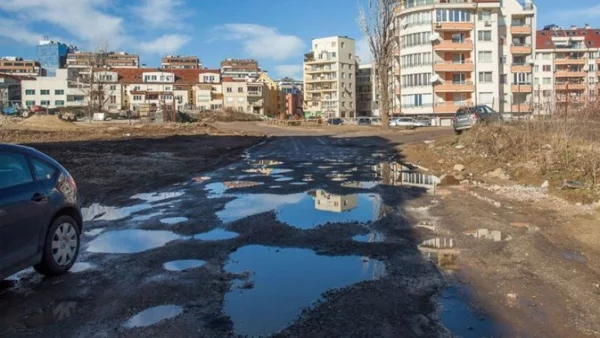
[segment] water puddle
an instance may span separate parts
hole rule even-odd
[[[496,231],[485,229],[478,229],[476,230],[475,230],[464,232],[465,235],[479,239],[487,240],[497,242],[505,241],[509,241],[513,238],[512,237],[507,235],[503,235],[500,231]]]
[[[563,251],[562,254],[563,257],[568,260],[579,262],[586,262],[588,261],[587,257],[580,253],[573,251]]]
[[[132,218],[132,221],[137,221],[135,222],[143,221],[147,221],[155,217],[161,216],[165,213],[162,211],[158,212],[156,212],[145,215],[136,216]]]
[[[72,317],[77,314],[77,310],[78,304],[76,301],[63,301],[53,306],[45,307],[45,309],[40,309],[40,312],[30,317],[24,318],[24,323],[29,327],[42,327],[60,322]]]
[[[252,215],[270,211],[275,211],[277,218],[282,222],[301,229],[308,229],[328,223],[344,223],[349,222],[368,223],[378,220],[383,216],[381,196],[374,194],[352,194],[342,195],[330,194],[324,190],[317,190],[304,193],[286,195],[264,194],[255,194],[241,195],[236,199],[226,204],[223,210],[217,212],[217,216],[226,224]]]
[[[442,268],[449,271],[455,270],[459,269],[456,263],[461,250],[456,248],[454,239],[450,238],[433,238],[423,242],[417,247],[423,256],[429,259]]]
[[[239,234],[235,232],[228,231],[223,229],[215,229],[208,232],[199,234],[194,236],[194,239],[204,241],[214,241],[227,240],[235,238],[239,236]]]
[[[70,272],[73,273],[78,273],[94,269],[96,268],[96,266],[90,263],[84,262],[77,262],[71,267]]]
[[[136,213],[153,208],[152,204],[141,204],[125,207],[114,207],[104,206],[96,203],[81,209],[83,220],[86,221],[98,220],[111,221],[120,220],[128,217],[135,213]]]
[[[385,275],[385,266],[382,262],[356,256],[344,256],[340,257],[320,256],[310,250],[302,249],[276,248],[260,246],[248,246],[240,249],[232,254],[225,268],[230,273],[241,274],[250,272],[251,283],[246,289],[234,289],[225,295],[224,311],[234,323],[234,329],[237,334],[251,336],[269,335],[284,329],[301,313],[302,309],[311,305],[320,298],[322,294],[330,289],[341,288],[363,281],[378,279]]]
[[[207,261],[199,260],[178,260],[176,261],[172,261],[164,263],[163,266],[165,270],[174,272],[185,271],[201,267],[205,265]]]
[[[95,229],[91,229],[87,231],[83,232],[84,236],[93,237],[97,236],[105,230],[104,228],[97,228]]]
[[[289,169],[271,168],[266,167],[264,168],[255,168],[244,170],[244,172],[249,173],[259,173],[266,176],[274,175],[278,175],[291,172],[295,171],[293,169]]]
[[[145,193],[137,194],[132,196],[131,199],[139,199],[144,201],[148,203],[162,202],[163,201],[177,198],[183,196],[185,193],[181,191],[177,191],[175,192],[171,192],[149,193]]]
[[[170,218],[165,218],[160,220],[161,223],[167,225],[174,225],[186,222],[188,221],[188,218],[184,217],[174,217]]]
[[[183,312],[183,308],[179,306],[171,305],[161,305],[163,306],[158,306],[147,309],[137,314],[131,318],[126,322],[122,325],[126,328],[147,327],[158,323],[161,321],[174,318],[178,316]]]
[[[274,186],[269,186],[270,189],[278,189],[283,187],[280,185],[272,185]]]
[[[121,231],[114,231],[108,232],[100,236],[89,243],[87,248],[87,252],[96,253],[125,254],[130,254],[142,252],[163,246],[172,241],[185,238],[170,231],[127,230]]]
[[[250,162],[250,165],[255,166],[275,166],[283,164],[284,163],[280,161],[270,160],[260,160],[256,161]]]
[[[386,239],[385,235],[381,233],[377,232],[371,232],[371,233],[364,235],[359,235],[355,236],[352,238],[354,241],[368,243],[377,243],[384,242]]]
[[[294,185],[299,186],[308,185],[308,183],[306,182],[294,182],[290,183],[290,185]]]
[[[345,182],[340,185],[343,187],[349,188],[364,189],[372,189],[379,185],[381,183],[378,181],[348,181],[350,182]]]
[[[231,189],[246,188],[258,186],[263,184],[262,182],[246,181],[229,181],[225,182],[218,182],[209,184],[205,186],[205,190],[208,191],[208,198],[217,198],[222,197],[227,190]]]
[[[294,178],[292,177],[280,177],[275,179],[276,182],[285,182],[294,180]]]
[[[504,336],[501,332],[500,327],[486,316],[478,313],[470,306],[470,293],[467,287],[456,282],[451,286],[443,291],[440,300],[442,307],[441,320],[445,327],[454,335],[458,337],[470,338],[487,337],[497,337]]]
[[[211,179],[211,177],[206,176],[202,176],[200,177],[196,177],[192,178],[192,182],[193,181],[196,183],[202,183]]]

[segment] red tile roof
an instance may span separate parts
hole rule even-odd
[[[224,77],[223,79],[222,77],[222,82],[236,82],[236,81],[232,79],[234,78],[229,77]]]
[[[119,83],[125,84],[134,83],[139,83],[143,82],[143,73],[152,72],[160,72],[173,73],[175,76],[175,84],[185,85],[186,84],[195,84],[199,83],[199,74],[220,74],[220,70],[204,69],[166,69],[144,68],[116,68],[110,70],[117,73],[119,77]]]
[[[582,28],[578,29],[569,29],[547,30],[541,30],[537,31],[536,45],[536,49],[553,49],[556,47],[552,41],[552,37],[585,37],[584,43],[586,48],[600,48],[600,29],[589,29]]]

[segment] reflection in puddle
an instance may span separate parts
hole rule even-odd
[[[400,186],[407,186],[423,188],[430,192],[435,192],[435,190],[440,183],[440,179],[436,176],[416,171],[413,170],[406,166],[396,162],[385,162],[372,166],[371,168],[375,173],[371,176],[382,178],[383,183],[387,185]]]
[[[139,199],[144,201],[148,203],[160,202],[166,200],[180,197],[184,195],[185,193],[181,191],[176,191],[178,192],[171,192],[151,193],[147,193],[137,194],[131,197],[131,199]]]
[[[503,336],[499,327],[488,318],[477,313],[469,304],[470,300],[469,291],[466,286],[461,285],[455,282],[452,286],[443,291],[440,298],[440,302],[442,306],[442,311],[440,315],[442,323],[452,334],[458,337],[496,337]]]
[[[244,181],[228,181],[226,182],[218,182],[209,184],[205,186],[205,190],[209,192],[208,198],[216,198],[220,197],[229,189],[246,188],[258,186],[263,184],[262,182]]]
[[[285,195],[267,194],[248,194],[236,196],[236,199],[226,204],[223,210],[216,213],[217,217],[226,223],[232,222],[241,219],[245,217],[262,213],[277,209],[283,205],[298,203],[305,195],[303,192],[298,194]]]
[[[351,188],[364,189],[370,189],[374,188],[379,185],[379,181],[351,181],[340,184],[343,187]]]
[[[274,180],[277,182],[282,182],[291,181],[295,178],[291,177],[280,177]]]
[[[283,164],[284,163],[280,161],[270,160],[257,160],[259,161],[250,162],[250,165],[255,166],[275,166]]]
[[[93,264],[84,262],[78,262],[74,264],[70,270],[71,273],[78,273],[97,268]]]
[[[164,269],[168,271],[172,271],[176,272],[181,271],[186,271],[192,269],[198,268],[204,266],[206,263],[206,261],[200,260],[176,260],[178,261],[173,261],[167,262],[163,264]]]
[[[324,292],[330,289],[341,288],[361,281],[378,279],[385,275],[385,265],[380,261],[365,259],[358,256],[346,256],[340,257],[320,256],[310,250],[303,249],[273,248],[261,246],[246,246],[231,254],[229,263],[224,268],[229,272],[239,274],[250,271],[254,288],[241,290],[235,289],[226,294],[224,310],[234,323],[234,329],[238,334],[251,336],[268,335],[279,331],[284,328],[300,314],[303,307],[309,306],[319,299]]]
[[[188,218],[184,217],[173,217],[171,218],[165,218],[160,220],[161,223],[167,225],[174,225],[188,221]]]
[[[386,238],[384,234],[377,232],[371,232],[371,233],[364,235],[359,235],[355,236],[351,239],[358,242],[373,243],[377,243],[385,241]]]
[[[481,239],[488,240],[496,242],[504,241],[508,241],[512,239],[512,237],[510,236],[504,235],[499,231],[491,231],[487,229],[478,229],[476,230],[464,232],[465,235],[476,238]]]
[[[123,325],[125,328],[129,328],[144,327],[153,325],[161,321],[168,319],[175,318],[183,312],[183,308],[179,306],[171,305],[164,305],[162,306],[158,306],[147,309],[139,313],[131,318]]]
[[[86,221],[98,220],[111,221],[123,219],[128,217],[135,213],[153,208],[152,204],[142,204],[125,207],[112,207],[104,206],[96,203],[81,209],[83,220]]]
[[[77,312],[77,302],[73,301],[62,301],[54,306],[46,307],[43,311],[41,308],[39,313],[30,317],[25,318],[24,321],[25,325],[32,327],[41,327],[57,323],[67,319],[74,316]]]
[[[291,169],[287,169],[273,168],[266,167],[264,168],[255,168],[244,170],[244,172],[249,173],[259,173],[266,176],[273,175],[277,175],[285,173],[293,172],[295,170]]]
[[[166,231],[127,230],[115,231],[108,232],[95,239],[88,244],[87,251],[94,253],[102,253],[125,254],[137,253],[161,247],[174,240],[183,239],[183,237],[172,232]]]
[[[459,249],[455,248],[455,241],[451,238],[434,238],[425,241],[418,246],[419,251],[426,257],[445,270],[457,270],[458,268],[456,262],[460,253]]]
[[[289,184],[299,186],[305,185],[308,185],[308,183],[304,182],[293,182]]]
[[[282,188],[282,186],[280,185],[273,185],[268,188],[275,189]]]
[[[132,221],[147,221],[155,217],[161,216],[165,213],[161,211],[162,212],[149,213],[151,214],[136,216],[132,218]]]
[[[97,236],[98,235],[104,231],[104,228],[98,228],[94,229],[91,229],[87,231],[83,232],[84,236],[93,237]]]
[[[235,232],[228,231],[223,229],[214,229],[214,230],[196,235],[193,238],[197,240],[208,241],[212,241],[227,240],[235,238],[239,236],[239,234]]]

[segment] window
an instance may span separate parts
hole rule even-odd
[[[543,80],[543,84],[546,85],[550,85],[552,80],[552,78],[550,77],[544,77]]]
[[[596,68],[594,64],[590,64],[589,67],[589,71],[595,71]]]
[[[478,34],[478,41],[483,41],[488,42],[492,41],[492,34],[491,30],[486,30],[484,31],[479,31]]]
[[[112,95],[111,97],[110,95],[110,102],[111,104],[115,104],[116,102],[116,96]]]
[[[513,83],[518,84],[531,84],[531,73],[514,73],[513,76]]]
[[[507,82],[507,74],[501,74],[500,77],[500,83],[502,84],[506,84]]]
[[[479,94],[479,104],[492,104],[494,99],[494,93],[492,92],[482,92],[480,93]]]
[[[169,86],[167,86],[163,88],[165,89],[163,90],[167,91],[171,91],[171,87]]]
[[[136,91],[140,91],[141,87],[139,86],[134,86],[134,89],[132,90]]]
[[[341,48],[345,48],[345,42],[341,42]]]
[[[534,73],[538,73],[539,71],[539,65],[535,65],[534,68]]]
[[[351,60],[352,60],[352,53],[349,53],[348,55],[348,59]]]
[[[336,52],[332,52],[331,54],[331,58],[336,58],[337,57],[337,53]]]
[[[64,90],[57,90],[59,89],[55,90],[55,95],[64,95]]]
[[[36,178],[36,180],[48,180],[53,178],[57,172],[58,170],[54,167],[42,161],[40,161],[36,159],[32,159],[32,161],[31,161],[33,165]]]
[[[24,155],[9,153],[0,153],[0,190],[33,182],[33,178],[26,159]]]
[[[50,90],[41,90],[40,93],[42,95],[50,95]]]
[[[116,86],[114,85],[112,85],[108,88],[111,88],[109,89],[113,91],[116,90]]]
[[[481,63],[491,63],[492,61],[492,52],[490,51],[480,51],[478,54],[478,62]]]
[[[483,10],[478,12],[478,20],[481,21],[490,21],[491,19],[491,11],[487,10]]]
[[[25,90],[25,94],[28,95],[35,95],[35,90]]]
[[[233,91],[231,87],[227,87],[226,90],[227,93],[232,93]]]
[[[471,10],[465,10],[443,9],[438,9],[436,12],[436,22],[471,22]]]
[[[544,72],[548,72],[552,71],[551,66],[552,65],[543,65],[543,70]]]
[[[479,83],[492,83],[493,79],[492,78],[492,72],[479,72]]]
[[[535,77],[534,80],[534,85],[538,85],[540,84],[539,77]]]
[[[589,82],[590,84],[594,84],[595,82],[595,77],[589,77]]]
[[[27,107],[31,107],[35,105],[35,101],[26,101],[25,103]]]
[[[552,54],[550,53],[543,53],[542,55],[542,59],[545,60],[551,60],[552,58]]]
[[[134,101],[140,101],[142,100],[142,96],[140,95],[134,95],[133,98]]]
[[[341,78],[344,79],[346,78],[346,74],[345,73],[341,73]]]
[[[42,100],[40,104],[42,106],[50,106],[50,101],[44,100]]]
[[[64,100],[56,100],[55,102],[54,100],[54,104],[56,107],[60,107],[64,106]]]
[[[241,87],[238,88],[238,93],[243,93],[244,91],[245,90]]]
[[[452,77],[452,83],[455,84],[466,84],[466,74],[464,73],[460,73],[456,74],[453,74]]]

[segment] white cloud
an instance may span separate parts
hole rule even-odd
[[[187,9],[183,0],[144,0],[142,4],[133,8],[133,13],[139,17],[144,23],[154,28],[163,28],[167,27],[172,28],[184,28],[183,19],[191,15],[188,7]]]
[[[583,22],[580,20],[589,19],[597,19],[600,15],[600,4],[596,4],[589,7],[579,8],[563,9],[559,11],[554,12],[546,17],[552,17],[559,20],[564,23],[569,23],[566,21],[573,20],[578,20],[575,22]]]
[[[39,34],[29,30],[25,27],[20,27],[19,29],[15,29],[15,27],[19,27],[20,23],[15,20],[0,18],[0,36],[3,37],[8,38],[13,41],[29,44],[35,44],[44,37]]]
[[[162,55],[170,53],[176,53],[179,49],[190,41],[190,37],[188,36],[176,34],[170,34],[168,35],[164,35],[152,41],[147,42],[143,42],[139,44],[139,49],[147,53],[158,54]]]
[[[289,65],[277,65],[275,66],[275,70],[277,77],[281,78],[284,77],[289,77],[297,80],[302,79],[303,73],[303,67],[301,64],[295,65],[297,64],[291,64]]]
[[[305,43],[297,36],[280,34],[275,28],[254,24],[246,24],[232,23],[217,27],[217,35],[222,39],[233,41],[241,41],[245,53],[254,58],[258,58],[269,59],[278,61],[287,59],[296,56],[300,57],[305,47]]]
[[[359,57],[361,64],[373,63],[372,62],[373,59],[371,51],[366,39],[362,37],[362,39],[356,41],[356,46],[355,44],[356,51],[356,55]]]

